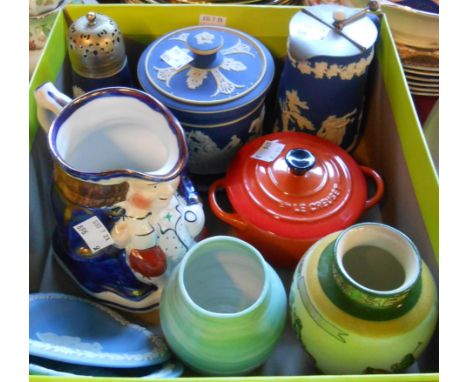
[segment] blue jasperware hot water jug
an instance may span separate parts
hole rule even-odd
[[[304,8],[292,18],[289,27],[288,54],[280,81],[278,101],[278,115],[275,125],[275,131],[298,131],[307,132],[328,140],[350,152],[356,145],[359,139],[366,92],[366,84],[370,65],[374,56],[374,47],[378,37],[378,17],[368,11],[378,9],[378,2],[370,2],[369,7],[363,10],[330,4],[317,5]]]

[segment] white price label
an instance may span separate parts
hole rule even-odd
[[[221,16],[208,15],[202,14],[199,19],[199,25],[209,25],[226,26],[227,22],[227,17]]]
[[[110,233],[99,219],[98,217],[94,216],[73,227],[76,231],[86,243],[91,250],[93,254],[102,249],[114,244],[114,241]]]
[[[271,162],[275,160],[281,153],[286,144],[266,140],[263,144],[252,156],[252,158],[260,160],[267,162]]]
[[[161,55],[161,59],[164,60],[167,64],[176,69],[178,69],[184,66],[193,60],[194,58],[189,55],[188,53],[177,46],[175,46],[168,50]]]

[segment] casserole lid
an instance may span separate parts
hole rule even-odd
[[[138,77],[143,88],[150,93],[157,93],[156,97],[164,99],[166,105],[172,108],[183,110],[190,110],[190,106],[205,107],[210,106],[222,108],[226,108],[225,104],[239,100],[239,105],[245,104],[247,100],[254,100],[265,93],[273,79],[274,69],[274,64],[270,53],[259,41],[246,34],[231,28],[212,26],[195,26],[182,29],[166,34],[151,44],[145,51],[140,59],[138,71]]]
[[[363,173],[352,157],[339,147],[321,138],[305,133],[283,132],[263,136],[247,144],[238,152],[227,173],[224,183],[229,199],[234,209],[241,218],[262,229],[286,237],[301,239],[315,238],[344,228],[356,221],[365,208],[367,195],[367,186]]]

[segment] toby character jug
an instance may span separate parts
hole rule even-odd
[[[183,131],[179,123],[167,109],[151,96],[138,90],[123,87],[105,88],[87,93],[73,100],[62,94],[49,82],[36,89],[35,95],[38,106],[38,121],[48,133],[48,145],[54,162],[52,202],[57,224],[53,240],[53,247],[56,259],[83,290],[115,307],[135,311],[147,311],[158,307],[162,289],[172,271],[203,231],[204,215],[201,203],[190,181],[184,173],[188,157],[188,150]]]
[[[370,65],[374,56],[374,46],[378,37],[378,17],[368,11],[378,9],[378,3],[371,0],[369,8],[361,10],[333,4],[316,5],[304,8],[292,18],[289,27],[288,54],[280,80],[275,131],[298,131],[310,133],[331,141],[349,152],[355,147],[359,138],[366,94],[366,84]]]

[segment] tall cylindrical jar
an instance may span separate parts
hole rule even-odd
[[[348,151],[352,150],[357,144],[361,128],[361,122],[366,94],[366,85],[369,69],[375,54],[374,48],[378,35],[377,23],[366,16],[346,25],[340,30],[333,26],[334,22],[348,18],[356,14],[359,10],[338,5],[325,4],[307,7],[296,14],[291,20],[289,27],[288,54],[280,80],[277,109],[278,113],[274,131],[298,131],[307,132],[329,140]]]
[[[264,260],[258,251],[251,245],[233,237],[217,236],[203,240],[190,249],[165,288],[161,299],[161,324],[166,340],[171,348],[184,363],[203,374],[216,375],[238,375],[247,373],[260,365],[266,360],[281,337],[284,327],[287,307],[285,290],[277,274]]]
[[[124,39],[116,22],[107,16],[93,12],[88,12],[86,16],[79,17],[69,28],[67,46],[72,69],[73,87],[73,96],[76,97],[84,93],[101,88],[116,86],[133,86],[125,49]]]
[[[433,334],[437,320],[437,290],[432,276],[411,240],[401,232],[391,227],[376,223],[362,223],[325,237],[308,250],[296,269],[290,292],[290,303],[292,324],[298,337],[321,371],[332,374],[347,374],[401,372],[413,363],[427,346]]]

